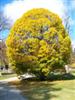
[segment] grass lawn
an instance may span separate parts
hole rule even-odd
[[[50,81],[41,81],[43,82],[39,81],[22,81],[22,82],[20,81],[14,82],[9,83],[14,85],[22,91],[22,93],[27,100],[75,100],[75,79],[71,79],[73,80],[64,80]]]

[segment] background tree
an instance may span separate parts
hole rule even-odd
[[[8,64],[6,52],[6,46],[4,41],[2,40],[0,40],[0,61],[2,64],[0,65],[3,67],[2,65],[5,65],[5,68]]]
[[[12,28],[6,42],[7,46],[7,52],[9,60],[9,61],[17,73],[21,74],[26,72],[29,71],[35,74],[39,77],[43,79],[48,76],[51,71],[58,68],[63,68],[64,64],[67,64],[70,56],[71,48],[71,43],[70,38],[64,27],[62,23],[62,21],[59,17],[59,16],[53,13],[48,11],[48,10],[41,8],[43,9],[35,9],[31,10],[26,13],[19,19],[16,22]]]
[[[71,19],[69,11],[66,11],[64,12],[63,21],[66,31],[69,33],[67,34],[71,34],[72,30],[71,27],[72,23],[72,19]]]
[[[73,50],[71,56],[70,64],[74,64],[75,64],[75,50]],[[74,65],[74,66],[75,66],[75,65]]]
[[[9,30],[10,29],[12,25],[11,25],[9,20],[5,17],[2,11],[0,11],[0,62],[2,67],[4,65],[6,68],[8,66],[8,62],[6,52],[6,46],[5,41],[5,37],[2,37],[3,31]]]
[[[72,21],[68,12],[70,11],[68,11],[64,13],[64,21],[63,19],[65,28],[69,35],[70,34],[71,36],[72,31],[71,27],[73,23],[72,22]],[[75,52],[74,52],[72,44],[71,43],[72,48],[71,55],[70,59],[69,64],[75,63]]]
[[[8,29],[9,30],[10,29],[12,25],[10,24],[10,20],[7,19],[4,15],[2,11],[0,11],[0,32],[5,30]]]

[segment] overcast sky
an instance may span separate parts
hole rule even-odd
[[[44,8],[48,9],[53,12],[59,15],[62,19],[63,20],[64,13],[66,12],[66,17],[67,15],[70,16],[71,33],[70,34],[72,41],[72,42],[75,47],[75,0],[0,0],[0,10],[3,11],[4,15],[11,20],[12,20],[12,22],[13,24],[16,20],[17,19],[22,16],[22,14],[33,8]],[[6,34],[10,31],[8,31],[7,30],[1,33],[5,33],[1,36],[6,36]]]

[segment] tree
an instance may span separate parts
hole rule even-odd
[[[11,25],[9,20],[5,17],[2,11],[0,11],[0,63],[3,63],[1,64],[5,65],[6,69],[8,65],[8,62],[6,52],[6,46],[5,42],[4,37],[1,36],[3,33],[3,31],[9,30],[10,29],[12,25]]]
[[[2,11],[0,11],[0,40],[4,41],[5,37],[6,36],[2,36],[3,32],[5,31],[9,31],[12,25],[11,21],[4,15]]]
[[[62,21],[59,17],[59,16],[45,9],[41,8],[42,9],[35,9],[31,10],[26,13],[19,19],[16,22],[12,28],[6,42],[7,46],[7,52],[9,60],[9,61],[17,73],[21,74],[26,72],[29,71],[35,74],[41,78],[43,79],[48,76],[51,71],[58,68],[63,68],[64,64],[68,63],[69,57],[70,57],[71,47],[71,43],[70,38],[64,27],[62,23]]]
[[[2,65],[6,66],[5,67],[6,69],[8,65],[8,61],[6,53],[6,45],[4,41],[2,40],[0,40],[0,63],[2,63],[1,66],[4,67]]]
[[[72,20],[70,16],[69,11],[66,11],[64,12],[63,21],[66,31],[69,33],[67,34],[71,34],[72,33],[71,24],[72,24]]]
[[[75,50],[73,50],[71,55],[70,64],[71,64],[75,63]]]
[[[3,12],[0,11],[0,32],[7,29],[9,30],[10,29],[12,25],[11,25],[9,20],[4,16]]]

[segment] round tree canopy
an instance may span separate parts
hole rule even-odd
[[[14,67],[18,73],[27,72],[28,70],[32,72],[33,73],[39,73],[39,75],[43,75],[47,76],[50,72],[52,69],[61,68],[66,62],[67,64],[70,56],[71,46],[71,42],[67,32],[66,31],[62,23],[62,21],[59,17],[59,16],[47,10],[47,9],[40,8],[38,9],[33,9],[24,14],[21,18],[16,21],[11,30],[6,42],[7,44],[7,52],[9,59],[10,63],[16,67]]]

